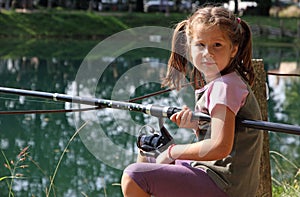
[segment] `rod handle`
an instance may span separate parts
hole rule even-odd
[[[169,107],[167,111],[167,117],[169,118],[174,114],[181,111],[181,109],[179,108],[173,107]]]
[[[210,121],[211,119],[209,115],[199,112],[193,112],[192,119],[193,120],[198,120],[202,119],[200,120]],[[173,114],[181,111],[181,109],[179,108],[173,107],[169,107],[167,111],[167,117],[170,118]]]

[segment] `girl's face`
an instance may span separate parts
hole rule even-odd
[[[192,61],[195,67],[204,74],[207,81],[210,81],[220,76],[220,72],[228,65],[230,61],[236,54],[238,50],[238,46],[233,46],[230,39],[228,37],[218,26],[208,28],[203,25],[198,25],[193,29],[193,33],[192,37],[190,51],[191,49],[191,55]]]

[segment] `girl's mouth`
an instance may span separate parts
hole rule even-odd
[[[216,65],[215,62],[203,62],[200,64],[207,66],[211,66]]]

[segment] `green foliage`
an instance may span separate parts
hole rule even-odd
[[[283,108],[284,113],[288,115],[289,119],[288,120],[289,123],[294,124],[300,125],[300,113],[299,115],[300,104],[299,99],[300,101],[300,96],[299,92],[300,88],[300,79],[298,78],[291,78],[291,81],[286,88],[285,92],[286,98],[284,103]]]
[[[276,173],[280,173],[278,177],[282,177],[279,179],[275,179],[277,178],[272,177],[273,184],[272,189],[272,193],[274,197],[282,197],[299,196],[300,194],[300,168],[298,164],[288,159],[283,155],[277,152],[273,151],[271,151],[271,159],[275,165],[272,169],[276,171]]]
[[[37,39],[33,38],[31,39],[7,38],[5,39],[1,39],[0,42],[1,43],[0,54],[3,59],[10,58],[17,58],[22,56],[31,57],[37,57],[47,59],[50,57],[55,57],[59,59],[65,59],[80,60],[80,62],[95,45],[95,40],[82,40],[62,39],[58,39],[54,38],[50,39]]]
[[[278,152],[271,151],[271,163],[273,164],[272,169],[273,179],[273,196],[277,197],[288,196],[300,196],[300,169],[299,164],[295,161],[299,161],[299,157],[297,153],[299,152],[299,136],[294,136],[288,137],[283,134],[273,135],[273,142],[271,141],[273,148],[276,144],[280,145],[275,149],[282,150],[288,150],[290,151],[285,151],[284,155]],[[287,82],[286,88],[284,93],[285,95],[285,101],[282,107],[282,113],[288,117],[285,122],[296,125],[300,124],[299,106],[299,101],[300,97],[299,92],[300,86],[300,82],[299,78],[290,78],[286,80]]]
[[[165,17],[163,13],[159,14],[150,14],[136,13],[132,14],[124,13],[112,13],[107,15],[103,15],[91,12],[77,11],[55,11],[47,11],[31,13],[21,13],[4,11],[0,15],[0,37],[37,38],[42,38],[46,37],[51,38],[66,38],[87,39],[104,38],[113,34],[129,28],[140,26],[149,25],[169,26],[175,22],[177,22],[187,15],[181,14],[173,14],[169,17]],[[164,20],[160,19],[164,16]]]
[[[101,40],[113,34],[124,30],[130,28],[145,26],[160,26],[173,28],[179,21],[186,18],[189,14],[181,13],[172,13],[167,17],[162,13],[138,13],[116,12],[95,12],[77,11],[55,10],[38,10],[32,13],[19,13],[11,11],[2,11],[0,14],[0,38],[12,38],[41,39],[48,38],[60,39]],[[275,28],[280,28],[280,20],[283,25],[285,30],[292,32],[296,35],[297,29],[297,18],[281,18],[278,21],[278,18],[262,16],[242,16],[250,25],[269,26]]]
[[[249,23],[250,27],[252,25],[262,25],[269,26],[277,28],[280,28],[280,21],[282,21],[283,26],[288,30],[293,32],[297,32],[297,24],[296,26],[298,19],[296,18],[280,18],[261,16],[243,16],[242,18]]]

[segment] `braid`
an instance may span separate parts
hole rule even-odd
[[[187,49],[187,44],[185,32],[185,28],[187,21],[188,20],[185,20],[177,24],[176,28],[175,28],[172,40],[172,48],[170,57],[168,63],[168,68],[166,77],[163,79],[162,86],[165,86],[174,87],[178,90],[180,89],[182,80],[183,80],[186,74],[187,70],[188,61],[186,57],[187,52],[186,47]]]
[[[242,51],[241,58],[242,56],[242,61],[239,62],[242,63],[241,67],[241,71],[239,71],[240,73],[243,72],[244,74],[244,76],[242,75],[248,82],[251,86],[253,84],[254,80],[254,69],[252,65],[252,37],[250,28],[245,21],[242,20],[241,23],[242,28],[243,26],[244,31],[243,38],[244,38],[242,43],[241,44],[240,51]]]

